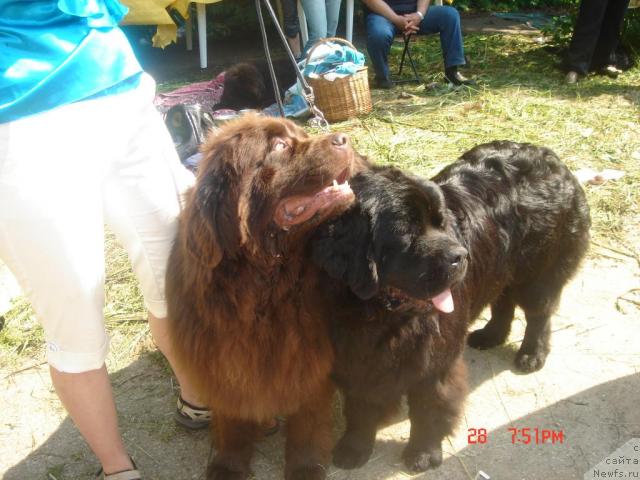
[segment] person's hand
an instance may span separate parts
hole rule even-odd
[[[408,27],[409,21],[406,17],[406,15],[397,15],[392,19],[391,20],[392,22],[398,30],[402,32],[406,35],[406,32]]]
[[[409,14],[402,15],[405,19],[405,27],[403,31],[404,35],[407,36],[418,32],[420,27],[420,23],[422,22],[423,18],[418,15],[416,12]]]
[[[417,12],[414,12],[409,14],[405,14],[404,17],[408,19],[411,23],[417,26],[419,26],[423,19]]]

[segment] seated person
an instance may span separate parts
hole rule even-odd
[[[458,67],[465,64],[464,51],[459,13],[455,8],[447,6],[429,6],[430,0],[362,0],[366,8],[367,49],[375,71],[375,85],[379,88],[392,88],[393,82],[391,81],[387,59],[395,34],[426,34],[439,33],[444,59],[446,81],[454,85],[468,85],[474,83],[467,79],[458,71]]]

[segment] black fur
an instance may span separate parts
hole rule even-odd
[[[215,106],[215,110],[224,109],[240,110],[245,109],[263,109],[276,102],[273,85],[266,61],[255,63],[237,63],[225,71],[224,89],[220,102]],[[297,79],[294,65],[287,59],[276,59],[273,64],[280,93],[282,97],[285,91],[295,83]]]
[[[470,346],[489,349],[506,341],[516,304],[525,311],[527,325],[524,339],[516,358],[516,368],[528,372],[542,368],[549,350],[550,318],[558,303],[563,286],[575,272],[588,247],[590,220],[586,198],[576,179],[551,150],[527,144],[494,142],[473,148],[430,181],[405,174],[394,168],[377,167],[350,180],[359,203],[340,218],[324,226],[313,242],[312,259],[343,284],[327,278],[326,292],[337,304],[332,322],[333,338],[336,351],[335,380],[346,396],[347,430],[333,452],[335,465],[352,469],[365,463],[372,452],[376,431],[385,414],[404,394],[408,395],[411,435],[403,457],[408,468],[418,472],[441,463],[442,457],[441,440],[454,429],[466,392],[465,370],[461,357],[468,326],[489,303],[493,315],[487,326],[469,335]],[[450,286],[456,310],[446,314],[435,309],[429,300]]]

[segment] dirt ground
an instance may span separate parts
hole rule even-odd
[[[525,376],[514,371],[511,363],[524,331],[524,321],[515,321],[509,344],[483,353],[467,349],[465,356],[469,372],[470,391],[462,421],[453,436],[444,442],[445,460],[441,468],[413,477],[423,479],[460,480],[475,479],[481,470],[493,480],[564,480],[583,479],[584,473],[631,438],[640,437],[640,311],[631,291],[640,287],[640,261],[631,250],[625,255],[594,244],[588,259],[565,291],[558,314],[553,319],[552,351],[543,370]],[[0,366],[0,478],[7,480],[53,479],[92,479],[99,465],[62,408],[52,388],[46,364],[14,373]],[[164,480],[203,479],[210,448],[207,432],[185,432],[174,425],[175,383],[156,354],[143,354],[129,365],[111,374],[125,442],[147,479]],[[405,411],[378,434],[374,455],[365,467],[352,471],[329,469],[330,480],[404,479],[412,476],[402,471],[400,454],[410,431]],[[283,437],[279,434],[258,444],[253,466],[256,478],[267,480],[283,478]],[[513,444],[510,427],[562,432],[563,441]],[[474,443],[473,429],[486,429],[487,437],[485,443]],[[335,436],[339,436],[343,427],[337,402]],[[640,237],[627,238],[629,246],[640,252]],[[185,57],[184,61],[197,62],[196,53]],[[478,320],[478,327],[487,319]]]
[[[480,470],[495,480],[582,479],[585,472],[631,438],[640,437],[640,356],[638,345],[640,334],[640,317],[637,305],[617,299],[639,285],[639,266],[636,260],[594,246],[591,257],[565,291],[561,306],[553,321],[552,351],[544,368],[539,373],[520,375],[512,369],[513,356],[523,334],[524,322],[516,320],[509,345],[483,352],[467,349],[465,356],[469,369],[470,391],[460,426],[444,446],[445,460],[440,469],[417,476],[422,479],[472,480]],[[61,407],[51,387],[46,365],[12,375],[2,372],[0,380],[0,470],[5,480],[47,479],[88,479],[99,466]],[[182,479],[202,479],[210,447],[206,432],[192,433],[175,428],[172,418],[175,398],[174,381],[153,355],[144,355],[125,368],[111,374],[127,446],[148,478],[159,480]],[[409,423],[404,412],[389,426],[379,432],[374,454],[366,467],[350,472],[330,468],[329,478],[337,480],[401,479],[410,476],[402,471],[400,453],[409,435]],[[268,480],[282,478],[283,437],[279,434],[258,444],[254,467],[256,478]],[[563,433],[563,443],[513,444],[509,427],[549,430]],[[487,429],[486,444],[472,443],[471,429]],[[337,414],[336,438],[343,427]]]

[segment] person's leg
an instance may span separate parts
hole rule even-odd
[[[300,0],[305,13],[308,29],[308,40],[303,49],[303,53],[306,54],[311,47],[319,40],[327,37],[327,14],[325,2],[322,0]]]
[[[390,82],[390,76],[388,64],[388,57],[393,40],[396,32],[396,28],[389,20],[382,16],[374,13],[369,13],[366,18],[367,46],[369,57],[374,69],[376,81],[381,82],[385,81]]]
[[[579,11],[567,54],[566,65],[566,69],[570,72],[574,72],[581,75],[585,75],[588,73],[594,51],[600,32],[607,2],[602,0],[582,0],[580,4]]]
[[[159,350],[165,357],[169,363],[177,379],[180,386],[180,397],[191,405],[203,407],[205,402],[200,397],[197,392],[191,385],[177,362],[171,341],[169,336],[168,325],[169,319],[165,318],[156,318],[153,314],[149,312],[148,319],[151,333],[154,341]]]
[[[299,58],[301,56],[300,33],[297,5],[297,0],[282,0],[282,4],[284,20],[284,31],[289,45],[295,58]]]
[[[326,37],[334,37],[336,33],[339,22],[339,17],[341,4],[341,0],[325,0],[327,22],[327,26]]]
[[[78,373],[64,373],[50,366],[51,379],[56,392],[65,408],[69,413],[74,423],[99,460],[105,473],[109,474],[133,469],[133,465],[123,443],[118,427],[117,415],[111,385],[106,368],[104,365],[101,369]]]
[[[428,10],[423,21],[421,22],[419,34],[430,34],[439,32],[444,61],[446,81],[454,85],[473,85],[475,82],[466,78],[458,71],[458,67],[465,64],[464,50],[461,26],[459,13],[455,8],[447,6],[431,6]]]
[[[104,243],[102,209],[99,186],[105,153],[111,150],[111,143],[104,141],[104,133],[111,127],[101,119],[110,109],[90,108],[75,104],[11,123],[0,125],[0,206],[0,256],[13,272],[33,306],[45,332],[47,353],[53,385],[67,411],[107,473],[131,469],[132,465],[120,436],[112,393],[104,363],[108,350],[108,340],[102,320],[104,280]]]
[[[155,85],[150,77],[145,76],[140,89],[140,98],[133,98],[131,107],[135,113],[132,120],[119,133],[127,141],[122,157],[112,162],[103,189],[105,216],[107,222],[127,251],[134,271],[140,283],[149,316],[150,329],[156,345],[168,360],[180,384],[182,398],[192,405],[201,406],[203,402],[189,384],[175,358],[168,334],[164,288],[166,266],[177,228],[177,219],[181,206],[182,193],[193,183],[193,175],[181,165],[170,137],[158,113],[151,103]]]
[[[298,33],[293,37],[287,36],[287,41],[294,57],[298,61],[301,57],[302,53],[301,48],[301,43],[300,34]]]
[[[465,64],[463,40],[459,13],[455,8],[448,6],[430,6],[420,26],[419,34],[428,34],[439,33],[443,56],[445,69],[451,67],[460,66]]]
[[[629,0],[609,0],[606,7],[599,36],[594,51],[591,62],[590,69],[599,69],[615,64],[615,52],[618,45],[625,14],[629,4]]]

